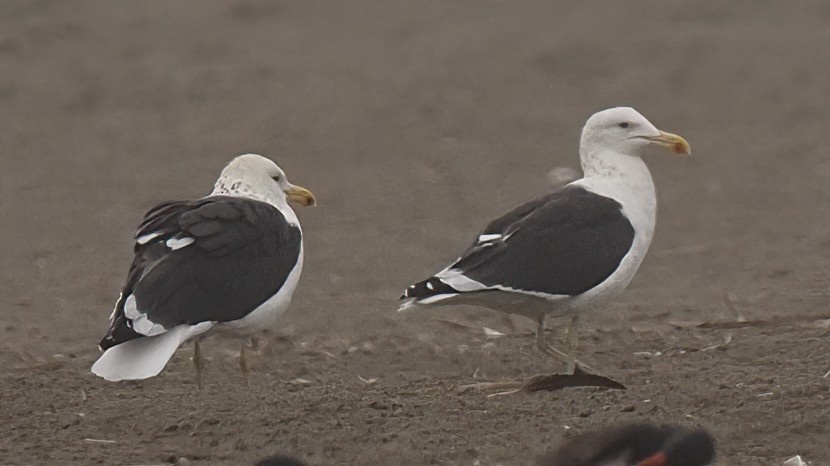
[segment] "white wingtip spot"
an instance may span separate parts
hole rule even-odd
[[[164,243],[167,247],[174,251],[185,247],[195,242],[195,239],[190,237],[183,238],[173,238],[169,239]]]
[[[483,234],[478,237],[478,241],[481,242],[486,242],[496,240],[502,237],[502,235],[500,234]]]
[[[434,290],[434,287],[432,283],[430,282],[429,281],[426,285],[426,287],[430,290]]]

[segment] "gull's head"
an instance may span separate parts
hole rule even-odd
[[[611,150],[617,153],[634,156],[641,156],[649,145],[656,145],[666,147],[679,154],[690,155],[691,151],[689,143],[683,138],[677,135],[659,130],[641,114],[632,108],[628,107],[615,107],[595,113],[587,121],[582,131],[581,148],[590,152],[606,150]]]
[[[307,189],[289,182],[283,170],[271,160],[256,154],[244,154],[235,158],[225,167],[216,183],[212,195],[220,194],[244,196],[264,201],[277,202],[291,200],[305,206],[316,205],[316,200],[313,194]]]

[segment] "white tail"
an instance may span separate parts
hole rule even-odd
[[[91,372],[109,381],[133,380],[149,378],[158,375],[166,365],[177,349],[187,339],[205,332],[212,326],[214,322],[203,322],[193,326],[185,325],[176,327],[162,334],[150,337],[144,337],[128,341],[107,349],[101,357],[92,365]]]

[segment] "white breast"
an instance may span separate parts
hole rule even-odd
[[[576,181],[571,184],[580,186],[594,193],[614,199],[621,203],[623,213],[630,221],[635,233],[632,247],[615,272],[599,285],[573,300],[570,306],[579,307],[596,303],[604,298],[609,298],[626,288],[637,272],[648,250],[653,236],[656,220],[656,193],[652,178],[644,162],[638,158],[632,158],[630,163],[612,176],[591,176]]]

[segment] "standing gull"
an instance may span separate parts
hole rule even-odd
[[[453,263],[428,279],[414,284],[405,290],[400,310],[431,305],[471,304],[529,317],[537,322],[536,342],[539,349],[565,358],[573,370],[575,362],[573,358],[574,337],[569,330],[570,352],[565,353],[547,344],[544,339],[544,323],[547,316],[576,316],[581,309],[594,306],[622,291],[634,277],[652,240],[656,216],[656,193],[650,173],[641,157],[647,146],[654,144],[667,147],[680,154],[690,154],[690,146],[682,137],[659,130],[633,108],[619,107],[599,112],[590,117],[583,128],[579,150],[584,177],[569,183],[557,191],[520,205],[489,224],[479,235],[474,243]]]
[[[92,367],[92,372],[109,381],[144,379],[158,375],[182,343],[212,330],[222,330],[244,335],[269,326],[277,316],[287,309],[301,272],[303,261],[302,232],[296,215],[287,203],[289,199],[308,206],[316,203],[311,191],[288,182],[284,172],[271,160],[255,154],[237,156],[224,168],[210,195],[198,199],[167,202],[154,207],[145,216],[135,235],[135,257],[111,317],[110,327],[100,344],[103,354]],[[203,363],[197,341],[194,348],[194,361],[200,381]],[[243,371],[247,371],[243,345],[240,361]]]

